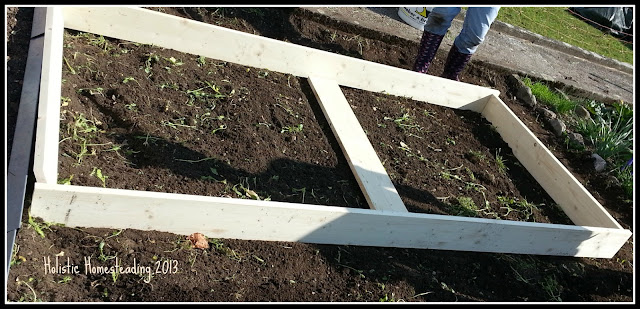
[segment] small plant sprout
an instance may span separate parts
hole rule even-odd
[[[303,125],[302,123],[297,126],[287,126],[283,127],[280,133],[293,133],[302,132],[303,130]]]
[[[100,87],[95,87],[97,88],[81,88],[77,90],[77,93],[87,95],[87,94],[92,96],[96,94],[99,94],[103,96],[103,97],[105,96],[103,92],[104,89]]]
[[[94,175],[99,179],[100,179],[103,185],[103,187],[106,187],[106,181],[108,177],[108,176],[102,174],[102,173],[101,169],[97,168],[94,167],[90,175],[90,176],[94,176]]]
[[[64,61],[67,66],[67,69],[68,67],[70,73],[74,75],[76,75],[77,74],[74,68],[71,66],[66,58],[67,57],[63,57]]]
[[[261,78],[265,78],[269,75],[269,71],[267,70],[260,70],[258,73],[258,77]]]
[[[143,70],[144,68],[145,73],[147,73],[149,77],[150,76],[152,75],[152,66],[159,61],[159,57],[155,54],[154,53],[150,53],[146,55],[147,57],[145,60]]]
[[[174,57],[170,57],[168,58],[164,58],[165,60],[169,62],[174,66],[180,66],[184,64],[183,62],[179,60]]]
[[[505,161],[501,155],[500,154],[500,150],[498,150],[497,152],[496,150],[495,160],[497,165],[500,172],[500,173],[505,174],[508,169],[506,166]]]
[[[204,56],[200,56],[196,58],[196,61],[199,67],[201,67],[205,65],[206,63],[206,58]]]
[[[97,46],[101,48],[105,51],[107,51],[112,48],[109,44],[107,40],[101,35],[97,37],[94,35],[88,40],[88,44],[91,45]]]
[[[41,236],[43,238],[47,237],[46,236],[43,230],[44,227],[34,219],[29,214],[28,221],[29,226],[31,226],[37,234]]]
[[[133,81],[135,82],[139,85],[140,85],[139,83],[134,77],[128,76],[123,79],[122,83],[125,84],[130,83],[128,82]]]
[[[306,191],[306,187],[304,187],[299,189],[293,188],[292,189],[294,193],[301,192],[302,194],[302,203],[304,203]]]
[[[73,174],[68,177],[63,179],[58,180],[58,184],[66,185],[70,185],[71,184],[71,180],[72,180],[74,176]]]
[[[71,101],[71,98],[67,97],[61,97],[61,106],[68,106]]]
[[[98,246],[99,254],[98,259],[103,262],[114,259],[117,257],[115,256],[107,256],[104,251],[105,242],[103,241],[101,241]]]
[[[224,124],[220,124],[222,125],[219,125],[219,127],[212,130],[212,134],[214,134],[220,131],[228,129],[226,128],[228,127]]]
[[[128,103],[130,104],[125,104],[124,107],[128,110],[133,111],[137,109],[137,104],[135,103]]]
[[[59,279],[58,283],[67,283],[71,281],[72,280],[71,276],[67,276],[69,275],[65,276],[60,280]]]

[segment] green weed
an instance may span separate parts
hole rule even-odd
[[[449,208],[451,209],[452,215],[459,216],[472,217],[476,217],[477,215],[478,208],[475,203],[470,197],[465,197],[464,196],[456,198],[456,204],[450,204]]]
[[[505,174],[508,169],[503,158],[500,154],[500,150],[498,150],[497,152],[496,150],[495,161],[496,163],[499,171],[500,173]]]
[[[280,133],[298,133],[303,131],[303,125],[302,123],[297,126],[286,126],[282,128]]]
[[[45,238],[46,236],[44,232],[44,229],[48,229],[50,230],[48,226],[46,225],[47,224],[43,225],[38,222],[29,214],[28,217],[28,223],[31,228],[33,228],[36,233],[42,237],[40,238]]]
[[[201,67],[205,65],[206,63],[206,58],[204,56],[200,56],[196,58],[196,61],[199,67]]]
[[[159,57],[154,53],[149,53],[145,55],[147,58],[145,59],[143,68],[145,73],[150,77],[152,74],[152,70],[153,64],[158,63],[159,61]]]
[[[129,76],[130,77],[125,77],[122,81],[123,84],[127,84],[128,82],[133,81],[137,83],[139,85],[140,85],[138,81],[133,77]]]
[[[56,182],[59,184],[65,185],[69,185],[71,184],[71,180],[72,180],[74,176],[73,174],[68,177],[63,179],[61,179]]]
[[[70,73],[74,75],[78,74],[77,73],[75,69],[71,66],[66,58],[67,57],[63,57],[63,59],[66,65],[69,70]]]
[[[109,176],[103,175],[101,169],[97,168],[94,167],[91,173],[90,172],[90,176],[94,176],[94,175],[100,180],[102,181],[103,187],[106,187],[106,181],[108,177]]]
[[[422,129],[419,125],[412,123],[413,119],[412,119],[407,111],[400,116],[395,118],[389,117],[385,117],[382,119],[393,121],[396,125],[396,126],[402,130],[408,130],[413,128]]]

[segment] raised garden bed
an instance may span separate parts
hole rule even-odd
[[[82,164],[91,147],[106,147],[130,166],[157,165],[164,171],[138,171],[143,177],[181,174],[174,180],[181,185],[189,177],[201,182],[195,186],[218,182],[218,192],[260,200],[255,202],[172,194],[183,189],[169,189],[170,195],[149,193],[151,184],[133,184],[134,191],[114,190],[58,185],[57,155],[58,144],[49,129],[58,122],[59,107],[47,105],[40,120],[35,168],[37,179],[32,214],[69,225],[93,224],[97,227],[156,229],[187,234],[199,229],[211,237],[216,237],[448,249],[545,254],[611,256],[630,236],[574,178],[490,89],[455,82],[201,24],[141,9],[65,9],[64,27],[190,52],[192,56],[134,48],[130,69],[110,77],[106,69],[92,68],[92,56],[83,51],[67,53],[74,62],[62,56],[68,71],[86,79],[68,84],[82,102],[93,102],[109,119],[95,119],[90,109],[63,114],[71,147],[61,153],[72,159],[69,163]],[[338,85],[374,92],[384,91],[444,107],[481,113],[515,151],[515,155],[578,226],[511,223],[503,221],[427,215],[407,212]],[[205,133],[220,146],[228,139],[255,141],[243,147],[254,153],[267,141],[257,133],[261,126],[278,134],[305,133],[304,124],[308,122],[312,133],[289,136],[283,141],[299,145],[322,139],[319,125],[313,124],[310,109],[295,86],[287,75],[271,74],[270,70],[307,77],[371,209],[391,212],[346,210],[262,201],[272,196],[263,192],[257,182],[279,181],[278,172],[264,172],[265,166],[246,153],[225,148],[210,154]],[[483,194],[483,198],[452,195],[434,196],[436,200],[457,199],[451,208],[457,216],[469,211],[499,218],[518,213],[534,221],[542,212],[534,215],[535,205],[498,187],[488,198],[483,185],[475,182],[475,173],[485,173],[486,182],[495,182],[495,174],[479,167],[466,170],[466,176],[449,172],[465,167],[453,158],[473,155],[469,162],[480,162],[487,149],[466,149],[443,153],[454,157],[431,161],[437,172],[430,176],[465,182],[465,191]],[[251,83],[260,78],[266,87],[284,86],[285,78],[293,93],[277,91],[265,100],[277,102],[236,109],[258,90]],[[46,14],[54,26],[44,50],[63,43],[62,11],[54,9]],[[317,186],[321,198],[330,192],[313,183],[301,188],[298,182],[276,192],[273,196],[302,195],[302,203],[307,192],[318,201],[314,190]],[[458,137],[458,131],[448,130],[424,146],[437,152],[469,137]],[[161,93],[142,92],[148,97],[131,98],[121,85],[141,87],[144,79],[151,81],[148,86],[178,97],[163,101]],[[88,38],[107,55],[128,58],[129,48],[113,48],[101,37]],[[423,163],[431,160],[427,150],[393,139],[390,146],[418,156]],[[82,180],[95,176],[106,187],[108,174],[104,174],[101,163],[78,172]],[[115,124],[121,128],[109,133],[113,141],[90,142],[79,133],[101,133]],[[189,29],[205,36],[203,43],[186,42],[181,36],[165,36]],[[427,123],[413,125],[398,116],[386,116],[404,130],[428,128]],[[48,101],[56,97],[58,83],[51,81],[43,86]],[[110,18],[123,19],[123,25],[136,26],[141,31],[125,32],[125,27],[102,22]],[[149,160],[149,145],[161,147],[167,157]],[[423,122],[447,114],[445,110],[423,110]],[[196,65],[216,64],[229,70],[210,69],[194,74]],[[408,220],[423,224],[404,229],[387,228]],[[413,196],[434,192],[433,187],[411,187]],[[161,24],[169,29],[154,29],[153,41],[143,26]],[[126,214],[130,219],[113,218],[89,219],[110,213]],[[152,108],[161,113],[149,126],[145,117]],[[56,66],[45,66],[46,75],[55,79]],[[241,172],[230,181],[223,177],[234,169]],[[88,78],[105,84],[81,86]],[[286,234],[278,229],[284,222],[291,223]],[[62,96],[62,105],[73,103],[74,98]],[[192,173],[186,169],[196,163],[203,163]],[[46,58],[56,61],[57,47]],[[238,166],[239,159],[250,164],[242,170]],[[250,67],[236,67],[219,61],[233,62]],[[175,208],[179,204],[187,204],[180,214]],[[316,166],[323,155],[310,158]],[[480,115],[466,114],[467,119],[480,119]],[[193,68],[188,71],[179,71],[186,63]],[[290,105],[302,104],[299,114]],[[237,81],[244,69],[246,81]],[[285,144],[274,152],[287,152]],[[280,117],[275,114],[278,107],[284,110]],[[191,130],[186,137],[175,133]],[[407,110],[405,118],[417,117]],[[507,168],[497,164],[500,174]],[[359,233],[343,234],[357,228]],[[233,160],[224,158],[228,150]],[[207,185],[199,192],[210,192]],[[371,237],[382,232],[386,237]],[[225,47],[211,46],[223,42]],[[161,190],[165,185],[154,183]]]
[[[211,250],[188,249],[184,247],[184,236],[153,231],[96,229],[53,226],[43,230],[47,237],[39,237],[25,217],[15,250],[17,263],[10,270],[7,296],[10,301],[195,301],[511,301],[628,301],[632,300],[632,245],[631,240],[611,259],[571,258],[433,250],[251,241],[228,239],[210,239]],[[290,15],[292,25],[299,28],[289,28],[287,10],[268,9],[262,10],[224,8],[225,17],[207,15],[217,9],[179,9],[163,8],[167,12],[182,16],[185,10],[197,19],[275,38],[283,38],[310,46],[358,56],[361,51],[352,36],[337,30],[335,43],[323,28],[333,29],[296,15]],[[597,176],[584,173],[579,158],[563,153],[561,144],[536,121],[535,114],[512,100],[504,85],[504,78],[507,74],[483,64],[472,64],[462,75],[463,81],[501,89],[501,98],[579,179],[626,229],[631,223],[630,203],[617,198],[615,186],[604,190]],[[88,255],[97,260],[101,253],[111,256],[117,255],[124,264],[132,263],[133,258],[146,265],[151,265],[156,258],[177,260],[180,264],[180,274],[156,275],[149,285],[135,275],[124,274],[116,281],[105,275],[73,276],[42,274],[42,256],[60,254],[62,250],[75,264]],[[363,58],[407,68],[413,46],[406,42],[382,44],[374,34],[364,37]],[[394,51],[397,57],[386,57],[377,50]],[[441,69],[440,56],[433,64],[436,73]],[[357,33],[365,33],[358,29],[350,29]],[[97,249],[104,242],[104,251]],[[511,158],[505,153],[508,165]],[[264,14],[264,18],[258,18],[258,13]],[[21,59],[13,54],[12,60]],[[333,25],[343,30],[345,26]]]

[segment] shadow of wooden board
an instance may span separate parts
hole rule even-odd
[[[30,214],[51,222],[62,223],[68,226],[152,230],[186,235],[197,232],[216,238],[431,249],[605,258],[612,258],[631,236],[631,231],[624,229],[608,213],[499,98],[497,90],[454,81],[241,32],[140,8],[128,7],[50,7],[37,9],[46,10],[46,26],[34,165],[36,179]],[[371,209],[358,209],[321,205],[316,205],[77,186],[57,184],[59,108],[64,28],[172,49],[183,52],[308,78]],[[367,139],[338,86],[344,86],[399,96],[456,109],[472,110],[480,113],[493,124],[521,163],[560,206],[575,225],[549,224],[414,213],[407,211]]]

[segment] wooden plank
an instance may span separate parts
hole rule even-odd
[[[459,82],[332,53],[246,33],[145,9],[129,7],[64,7],[65,27],[77,30],[140,43],[144,43],[248,66],[258,67],[303,77],[316,76],[336,81],[340,85],[376,92],[384,92],[394,95],[407,97],[443,106],[480,111],[488,96],[492,94],[500,94],[497,90]]]
[[[563,210],[576,225],[623,229],[620,225],[606,210],[584,187],[507,106],[497,96],[492,96],[482,112],[483,116],[494,125],[504,140],[511,148],[514,154],[520,162]]]
[[[36,181],[46,183],[56,183],[57,177],[59,130],[62,65],[63,39],[64,23],[60,7],[47,8],[46,15],[46,22],[40,91],[36,137],[36,143],[34,153],[34,172]]]
[[[6,201],[7,231],[18,229],[21,225],[22,214],[30,165],[38,104],[44,38],[42,36],[30,40],[28,54],[22,88],[13,142],[7,174]]]
[[[100,228],[154,230],[186,235],[199,231],[208,237],[274,241],[285,241],[310,243],[471,251],[611,258],[630,236],[630,232],[625,230],[485,219],[374,210],[277,202],[115,189],[36,183],[31,208],[31,214],[50,222],[62,223],[70,227],[96,227]]]
[[[342,92],[339,85],[334,81],[316,77],[309,77],[311,86],[324,114],[330,125],[333,132],[336,137],[354,175],[371,209],[408,212],[379,158]]]

